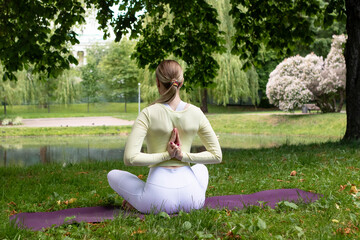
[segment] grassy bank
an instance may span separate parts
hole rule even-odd
[[[36,105],[19,105],[9,106],[7,109],[7,113],[6,118],[13,118],[17,116],[24,118],[45,118],[68,117],[76,117],[99,116],[111,116],[118,117],[123,119],[130,120],[135,119],[138,113],[138,103],[127,103],[127,111],[125,112],[125,103],[96,103],[90,104],[89,111],[88,113],[87,104],[83,104],[70,104],[66,105],[62,104],[50,105],[50,112],[48,112],[48,108]],[[0,111],[0,118],[4,118],[4,111],[2,108]],[[141,108],[147,107],[146,104],[142,103]]]
[[[34,232],[16,229],[10,226],[7,216],[16,212],[51,211],[75,207],[117,205],[122,201],[109,187],[106,180],[106,173],[110,170],[116,168],[130,171],[138,175],[147,175],[148,169],[144,167],[128,167],[119,162],[101,162],[61,165],[37,165],[26,168],[0,168],[0,238],[11,239],[135,239],[214,239],[219,238],[230,239],[234,238],[251,239],[352,239],[359,238],[359,211],[358,207],[360,200],[349,194],[351,184],[359,185],[360,153],[358,143],[350,144],[327,143],[323,144],[300,145],[257,150],[223,149],[224,163],[217,165],[209,165],[210,180],[207,196],[234,194],[247,194],[263,190],[282,188],[298,188],[323,194],[324,198],[312,204],[282,205],[275,209],[253,207],[240,211],[214,210],[200,210],[168,219],[167,217],[150,215],[143,220],[136,217],[120,217],[115,220],[97,224],[83,223],[48,229],[43,232]],[[77,199],[74,203],[67,205],[62,202],[73,198]],[[289,176],[292,170],[298,171],[296,176]],[[60,200],[61,204],[56,203]]]
[[[260,114],[216,114],[207,116],[213,127],[216,132],[227,133],[258,134],[294,136],[303,136],[334,137],[338,138],[344,135],[346,128],[346,114],[336,113],[330,113],[328,114],[287,115],[281,114],[264,115]]]
[[[26,136],[56,136],[79,135],[109,135],[128,134],[131,130],[131,126],[100,126],[98,127],[45,127],[37,128],[39,127],[34,128],[22,127],[0,127],[0,137]]]
[[[24,118],[42,118],[65,117],[75,117],[98,116],[113,116],[128,120],[132,120],[136,118],[138,111],[138,103],[127,103],[125,112],[125,103],[114,103],[110,102],[108,103],[94,103],[90,104],[89,109],[86,103],[74,104],[58,104],[50,105],[50,113],[48,109],[38,105],[16,105],[7,107],[7,116],[4,115],[4,109],[0,107],[0,118],[14,118],[17,116]],[[213,105],[208,105],[209,113],[234,113],[253,112],[255,111],[260,112],[269,111],[272,109],[257,109],[251,106],[232,106],[228,107]],[[149,104],[141,103],[141,110]],[[276,113],[280,111],[272,111]]]
[[[346,124],[346,115],[338,113],[328,114],[294,115],[272,114],[273,115],[263,114],[237,113],[230,114],[211,114],[207,115],[216,133],[251,134],[285,136],[293,136],[324,137],[338,139],[344,135]],[[49,135],[97,135],[101,134],[110,135],[122,133],[128,133],[131,127],[108,127],[104,126],[98,127],[68,127],[46,128],[35,128],[13,127],[6,126],[0,128],[0,136],[34,136],[38,135],[42,136]],[[130,120],[134,120],[138,114],[131,113],[124,117],[117,115],[114,116]]]

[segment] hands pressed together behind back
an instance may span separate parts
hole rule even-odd
[[[174,128],[171,136],[167,146],[167,150],[172,158],[175,158],[181,161],[183,157],[183,155],[181,149],[181,142],[177,128]]]

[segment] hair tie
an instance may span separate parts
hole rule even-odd
[[[178,87],[179,86],[179,82],[174,79],[172,81],[172,85]]]

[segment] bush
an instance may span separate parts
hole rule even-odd
[[[3,119],[2,121],[2,125],[5,126],[9,125],[11,123],[11,119]]]
[[[306,57],[296,56],[288,58],[281,62],[270,75],[266,88],[266,93],[271,103],[277,105],[281,110],[288,111],[292,111],[297,108],[310,101],[315,101],[323,112],[330,112],[341,111],[345,92],[346,72],[345,59],[343,55],[343,49],[346,38],[343,34],[339,36],[333,36],[333,40],[330,51],[326,59],[317,56],[313,53],[307,55]],[[340,103],[336,109],[337,100]]]
[[[16,117],[16,118],[12,120],[12,124],[15,125],[21,125],[22,123],[22,118],[20,117]]]

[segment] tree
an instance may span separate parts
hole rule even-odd
[[[100,87],[99,81],[101,80],[101,75],[99,72],[99,70],[95,64],[95,62],[89,61],[85,66],[81,67],[82,79],[81,83],[82,87],[82,91],[85,95],[87,100],[87,110],[89,113],[89,108],[90,102],[96,102],[98,99]]]
[[[223,41],[218,25],[219,23],[216,10],[204,0],[190,0],[182,1],[166,0],[160,1],[156,0],[146,1],[132,1],[126,0],[121,3],[119,9],[121,11],[116,19],[112,19],[112,14],[104,16],[101,11],[97,16],[100,21],[101,26],[105,28],[109,24],[115,27],[116,39],[118,42],[123,35],[129,33],[131,38],[136,38],[140,37],[136,45],[136,52],[134,55],[140,67],[144,67],[148,65],[150,69],[155,69],[160,62],[171,55],[184,61],[187,65],[184,76],[187,80],[185,84],[185,88],[192,88],[196,87],[205,88],[211,84],[217,73],[219,66],[213,56],[214,53],[218,53],[223,51],[222,45]],[[208,111],[203,103],[202,108],[204,112]]]
[[[0,48],[0,61],[4,68],[3,79],[16,79],[15,72],[29,68],[32,64],[34,73],[46,73],[48,78],[55,77],[60,74],[63,69],[69,69],[71,63],[77,63],[76,57],[71,56],[68,45],[72,44],[79,43],[76,37],[76,33],[72,29],[75,24],[80,24],[84,22],[84,16],[85,11],[81,1],[76,0],[34,1],[18,0],[20,1],[0,1],[0,37],[1,41]]]
[[[341,111],[344,101],[345,96],[346,76],[346,69],[345,58],[343,54],[346,39],[345,35],[340,35],[338,36],[334,35],[330,51],[325,60],[323,69],[318,88],[318,92],[322,93],[323,100],[319,99],[318,101],[321,106],[321,102],[328,102],[328,105],[322,105],[322,109],[327,108],[327,111],[332,112],[334,111],[339,112]],[[336,108],[336,102],[339,102],[337,109]]]
[[[72,69],[63,71],[61,75],[60,75],[56,78],[57,86],[55,93],[54,91],[54,96],[55,100],[57,103],[66,104],[72,103],[78,101],[80,98],[80,94],[81,90],[80,85],[80,72],[76,69]]]
[[[253,67],[246,72],[242,69],[243,63],[237,56],[230,53],[233,46],[232,38],[235,32],[234,23],[232,17],[228,14],[231,8],[230,0],[218,1],[211,0],[210,2],[216,9],[219,15],[220,29],[224,34],[226,52],[215,55],[215,59],[219,64],[219,68],[218,73],[214,80],[215,85],[210,90],[210,96],[219,104],[227,105],[231,99],[236,102],[242,100],[246,102],[250,99],[254,104],[257,102],[258,94],[258,77]]]
[[[108,98],[117,100],[122,99],[125,104],[125,113],[127,110],[127,103],[131,97],[136,96],[137,88],[139,81],[140,83],[139,74],[139,69],[136,64],[135,60],[131,59],[131,55],[133,52],[135,43],[124,38],[120,43],[114,43],[110,44],[108,52],[104,57],[99,64],[102,71],[105,76],[105,84],[111,90],[111,94]]]
[[[310,89],[316,89],[318,85],[318,80],[320,77],[323,64],[323,59],[313,54],[309,54],[304,58],[300,56],[291,57],[286,59],[277,66],[273,72],[271,72],[267,86],[266,91],[267,96],[272,104],[274,104],[284,111],[292,111],[296,108],[298,108],[313,98],[313,94]]]
[[[22,97],[23,89],[16,84],[15,82],[9,81],[0,81],[0,104],[3,105],[4,113],[5,117],[7,114],[7,106],[10,105],[21,103],[22,99]],[[0,67],[0,74],[2,73],[1,70],[1,64]]]
[[[266,1],[258,0],[247,1],[245,0],[231,0],[232,6],[231,14],[234,18],[236,31],[234,38],[234,46],[233,51],[237,53],[250,64],[258,54],[260,46],[264,44],[267,50],[275,50],[279,55],[284,57],[291,56],[299,41],[308,45],[313,41],[314,31],[310,28],[311,24],[311,18],[315,18],[318,15],[319,22],[327,26],[331,25],[335,19],[341,21],[346,18],[346,26],[348,38],[346,44],[345,50],[346,72],[346,99],[347,125],[344,140],[360,139],[360,63],[359,59],[360,53],[360,1],[354,0],[345,0],[345,5],[343,0],[329,0],[325,6],[321,7],[318,1],[314,0],[277,1],[273,0]]]
[[[219,104],[223,104],[224,105],[229,104],[231,98],[235,102],[242,100],[246,102],[250,99],[254,105],[256,103],[258,96],[258,76],[256,72],[253,68],[245,72],[242,68],[242,64],[240,59],[236,56],[232,55],[229,53],[224,54],[218,55],[215,58],[220,64],[219,72],[217,76],[214,80],[216,86],[210,90],[211,95],[214,100]]]
[[[360,139],[360,51],[360,2],[355,0],[346,0],[345,3],[346,3],[347,27],[347,31],[348,39],[346,43],[345,51],[346,73],[346,101],[347,123],[346,132],[344,138],[345,140]]]
[[[297,56],[288,58],[281,62],[270,75],[269,81],[267,85],[266,93],[271,103],[273,103],[281,109],[287,111],[291,111],[301,106],[310,100],[314,100],[323,112],[340,112],[343,104],[345,88],[345,75],[346,71],[345,60],[343,54],[343,45],[345,42],[345,35],[333,37],[332,47],[325,61],[321,58],[312,53],[305,57]],[[339,102],[338,108],[336,110],[336,102]]]

